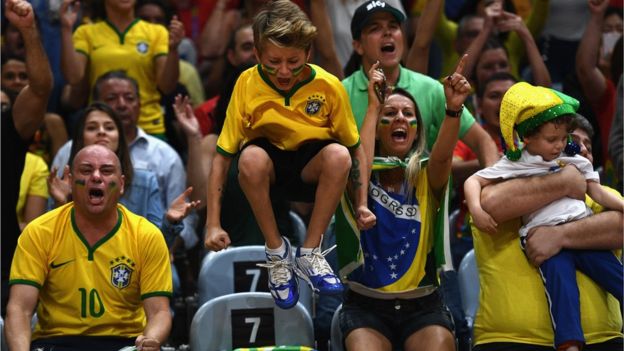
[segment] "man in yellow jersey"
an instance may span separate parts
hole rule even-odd
[[[564,196],[582,199],[585,195],[585,179],[575,167],[566,167],[560,172],[545,176],[511,180],[485,187],[481,195],[483,208],[499,223],[496,234],[481,233],[473,227],[475,250],[481,288],[479,306],[474,326],[475,351],[501,350],[524,351],[540,351],[553,350],[553,332],[542,281],[536,268],[528,262],[518,242],[519,217]],[[556,226],[542,227],[529,234],[526,246],[526,254],[532,263],[537,266],[563,249],[581,249],[586,250],[621,249],[623,244],[623,217],[620,211],[603,211],[588,197],[586,202],[596,214],[580,220]],[[621,313],[618,301],[585,275],[577,272],[583,330],[586,342],[582,350],[589,351],[621,350],[623,346]],[[591,150],[592,126],[578,114],[573,122],[574,128],[571,136],[581,147],[580,155],[593,161]]]
[[[135,346],[143,350],[160,350],[160,345],[167,339],[172,323],[169,308],[169,299],[172,293],[172,280],[167,247],[160,231],[145,218],[135,215],[117,203],[124,190],[124,180],[118,159],[112,151],[100,145],[92,145],[84,148],[75,157],[70,176],[74,201],[47,213],[31,222],[20,236],[12,265],[9,283],[11,287],[5,330],[9,348],[15,351],[35,349],[42,350],[116,350],[128,346]],[[36,307],[38,322],[31,336],[30,320]]]

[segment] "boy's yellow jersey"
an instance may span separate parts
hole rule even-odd
[[[257,138],[266,138],[275,146],[286,151],[293,151],[298,149],[300,145],[308,141],[321,140],[334,140],[347,147],[352,148],[359,146],[359,136],[347,94],[342,84],[337,78],[316,65],[307,64],[311,71],[310,76],[297,84],[288,93],[277,89],[262,70],[260,65],[251,68],[242,73],[236,84],[228,107],[223,129],[217,143],[217,151],[227,156],[233,156],[248,142]]]

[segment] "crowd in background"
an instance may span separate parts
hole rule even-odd
[[[128,170],[133,188],[144,190],[145,197],[137,191],[121,198],[127,207],[151,220],[166,235],[174,273],[174,297],[195,296],[197,289],[198,268],[205,251],[203,245],[207,179],[236,79],[243,71],[257,64],[251,22],[266,0],[84,0],[32,0],[44,49],[55,80],[44,117],[32,138],[21,178],[18,202],[4,205],[15,207],[20,231],[33,219],[70,200],[66,168],[81,146],[90,145],[89,133],[116,133],[115,146],[110,146]],[[463,182],[486,163],[479,141],[490,136],[501,155],[506,151],[499,128],[500,104],[505,92],[518,80],[559,90],[581,101],[578,113],[586,117],[593,132],[587,147],[593,155],[593,167],[600,172],[601,183],[622,191],[623,168],[622,125],[622,0],[388,0],[405,15],[402,42],[382,46],[376,54],[383,57],[384,52],[401,52],[401,67],[440,80],[452,73],[460,57],[467,54],[463,73],[474,89],[465,104],[485,133],[476,136],[469,130],[460,131],[460,140],[453,151],[451,222],[453,265],[457,268],[465,253],[472,249],[472,236],[463,197]],[[293,0],[308,16],[318,31],[309,60],[342,80],[349,92],[359,89],[353,75],[368,73],[372,58],[363,41],[355,44],[351,19],[362,0]],[[2,112],[9,110],[20,92],[29,82],[23,38],[14,24],[2,18],[1,76]],[[237,179],[237,161],[228,171],[228,186],[223,197],[221,220],[235,246],[265,243]],[[310,218],[311,206],[289,201],[274,193],[271,199],[280,233],[293,233],[288,212],[296,212],[304,221]],[[6,282],[18,232],[8,233],[2,225],[2,299],[7,298]],[[317,340],[328,340],[332,307],[327,314],[317,313]],[[192,106],[195,120],[180,119],[180,99],[181,95]],[[352,109],[360,127],[366,107],[350,94]],[[131,42],[122,48],[108,51],[100,48],[113,41]],[[401,72],[385,72],[397,86]],[[319,302],[319,312],[324,303],[336,307],[341,301]],[[428,137],[429,150],[436,138]],[[456,325],[456,334],[467,333]],[[94,108],[92,101],[104,102]],[[104,116],[93,117],[94,110]]]

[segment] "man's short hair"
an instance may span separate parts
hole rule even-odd
[[[98,77],[94,85],[92,94],[93,96],[93,100],[101,100],[101,85],[106,81],[113,79],[117,79],[129,81],[134,88],[136,94],[138,98],[139,94],[139,86],[137,81],[133,78],[127,75],[125,71],[121,70],[113,70],[115,71],[110,71]]]
[[[592,125],[587,118],[577,113],[576,113],[573,118],[571,123],[572,129],[571,127],[572,130],[579,129],[584,130],[587,135],[590,139],[593,139],[594,133],[594,129]]]
[[[513,75],[507,72],[498,72],[488,77],[490,78],[486,79],[484,83],[478,86],[477,93],[477,97],[481,98],[485,92],[486,88],[491,82],[496,81],[511,81],[515,83],[519,82],[518,81]]]

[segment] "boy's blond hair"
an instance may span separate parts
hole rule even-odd
[[[255,16],[253,26],[254,44],[258,52],[262,52],[263,45],[268,41],[279,47],[292,47],[302,49],[307,52],[311,48],[312,42],[316,36],[317,32],[316,28],[310,21],[304,12],[295,4],[288,0],[275,0],[267,2],[262,11]]]

